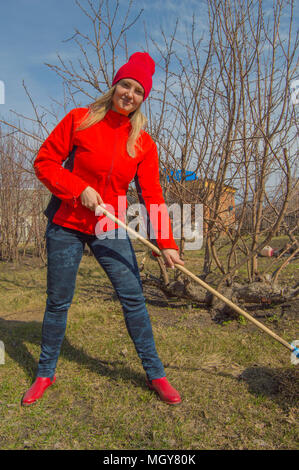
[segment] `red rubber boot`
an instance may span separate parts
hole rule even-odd
[[[162,377],[164,378],[154,379],[150,381],[146,378],[146,383],[150,390],[154,390],[159,396],[161,400],[169,404],[171,404],[175,405],[181,403],[181,398],[179,392],[174,388],[170,385],[166,377]]]
[[[26,406],[30,405],[34,403],[43,396],[43,394],[47,388],[55,382],[56,378],[56,376],[54,376],[52,382],[50,378],[46,377],[37,377],[35,381],[29,389],[24,395],[22,399],[22,406]]]

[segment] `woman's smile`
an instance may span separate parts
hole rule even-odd
[[[135,111],[141,105],[143,101],[144,91],[142,86],[136,81],[132,79],[122,79],[117,83],[115,91],[112,100],[112,110],[119,112],[119,113],[127,115]]]

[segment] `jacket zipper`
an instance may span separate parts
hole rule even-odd
[[[110,167],[107,178],[106,177],[105,185],[103,193],[103,195],[101,195],[103,201],[105,204],[105,199],[106,192],[108,188],[111,176],[113,170],[115,157],[116,149],[117,136],[119,132],[119,127],[117,127],[115,135],[114,144],[113,146],[112,159]],[[118,123],[120,126],[120,120],[119,118]]]

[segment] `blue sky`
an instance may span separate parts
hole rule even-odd
[[[80,55],[78,49],[73,42],[65,42],[77,29],[86,34],[90,33],[91,23],[76,4],[74,0],[2,0],[0,10],[0,80],[5,84],[5,104],[0,104],[0,118],[9,120],[16,119],[10,110],[29,116],[33,115],[32,107],[22,85],[23,80],[35,103],[41,107],[49,108],[53,102],[51,98],[62,101],[62,80],[43,63],[47,62],[51,64],[58,64],[57,53],[61,54],[64,59],[72,59],[75,63]],[[146,48],[144,33],[144,23],[147,30],[156,41],[161,41],[161,27],[166,31],[173,30],[177,17],[180,18],[179,33],[184,35],[192,21],[192,13],[196,13],[197,35],[204,34],[208,27],[205,4],[205,0],[136,0],[132,12],[137,14],[140,8],[144,9],[143,14],[128,36],[129,54]],[[272,15],[272,8],[267,9],[272,0],[265,0],[265,12]],[[121,10],[128,6],[128,0],[120,0]],[[80,0],[81,4],[87,7],[89,0]],[[115,0],[108,0],[110,4],[115,5]],[[99,0],[92,0],[95,5]]]
[[[79,53],[74,43],[64,41],[71,37],[76,28],[85,33],[90,32],[91,23],[76,4],[74,0],[14,0],[6,1],[2,0],[0,10],[0,79],[5,85],[5,103],[0,105],[0,118],[10,119],[15,118],[10,109],[27,116],[31,116],[33,111],[22,84],[24,82],[34,101],[38,106],[50,107],[52,102],[51,98],[62,99],[62,92],[61,79],[43,63],[58,64],[57,53],[66,59],[78,60]],[[166,29],[173,29],[177,16],[180,16],[181,27],[186,28],[194,10],[198,12],[200,25],[200,10],[204,3],[200,0],[191,0],[179,2],[172,0],[154,0],[150,2],[141,0],[135,3],[132,15],[141,8],[145,8],[142,16],[128,37],[129,47],[129,53],[146,49],[143,26],[144,22],[147,29],[157,40],[160,36],[160,26]],[[121,0],[121,9],[128,4],[128,0]],[[87,0],[81,0],[81,4],[87,7]],[[109,0],[113,5],[115,0]]]

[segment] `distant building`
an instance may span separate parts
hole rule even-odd
[[[167,203],[171,204],[178,201],[178,191],[181,199],[184,203],[195,204],[203,204],[203,213],[204,223],[203,225],[204,233],[206,233],[210,221],[214,219],[212,211],[213,200],[216,196],[217,187],[216,182],[210,179],[201,179],[193,171],[186,171],[184,178],[184,185],[178,186],[175,182],[182,183],[182,170],[173,171],[167,174],[165,168],[162,176],[162,185]],[[220,198],[219,208],[217,212],[216,224],[218,229],[226,231],[235,224],[235,196],[236,188],[229,185],[223,185]]]

